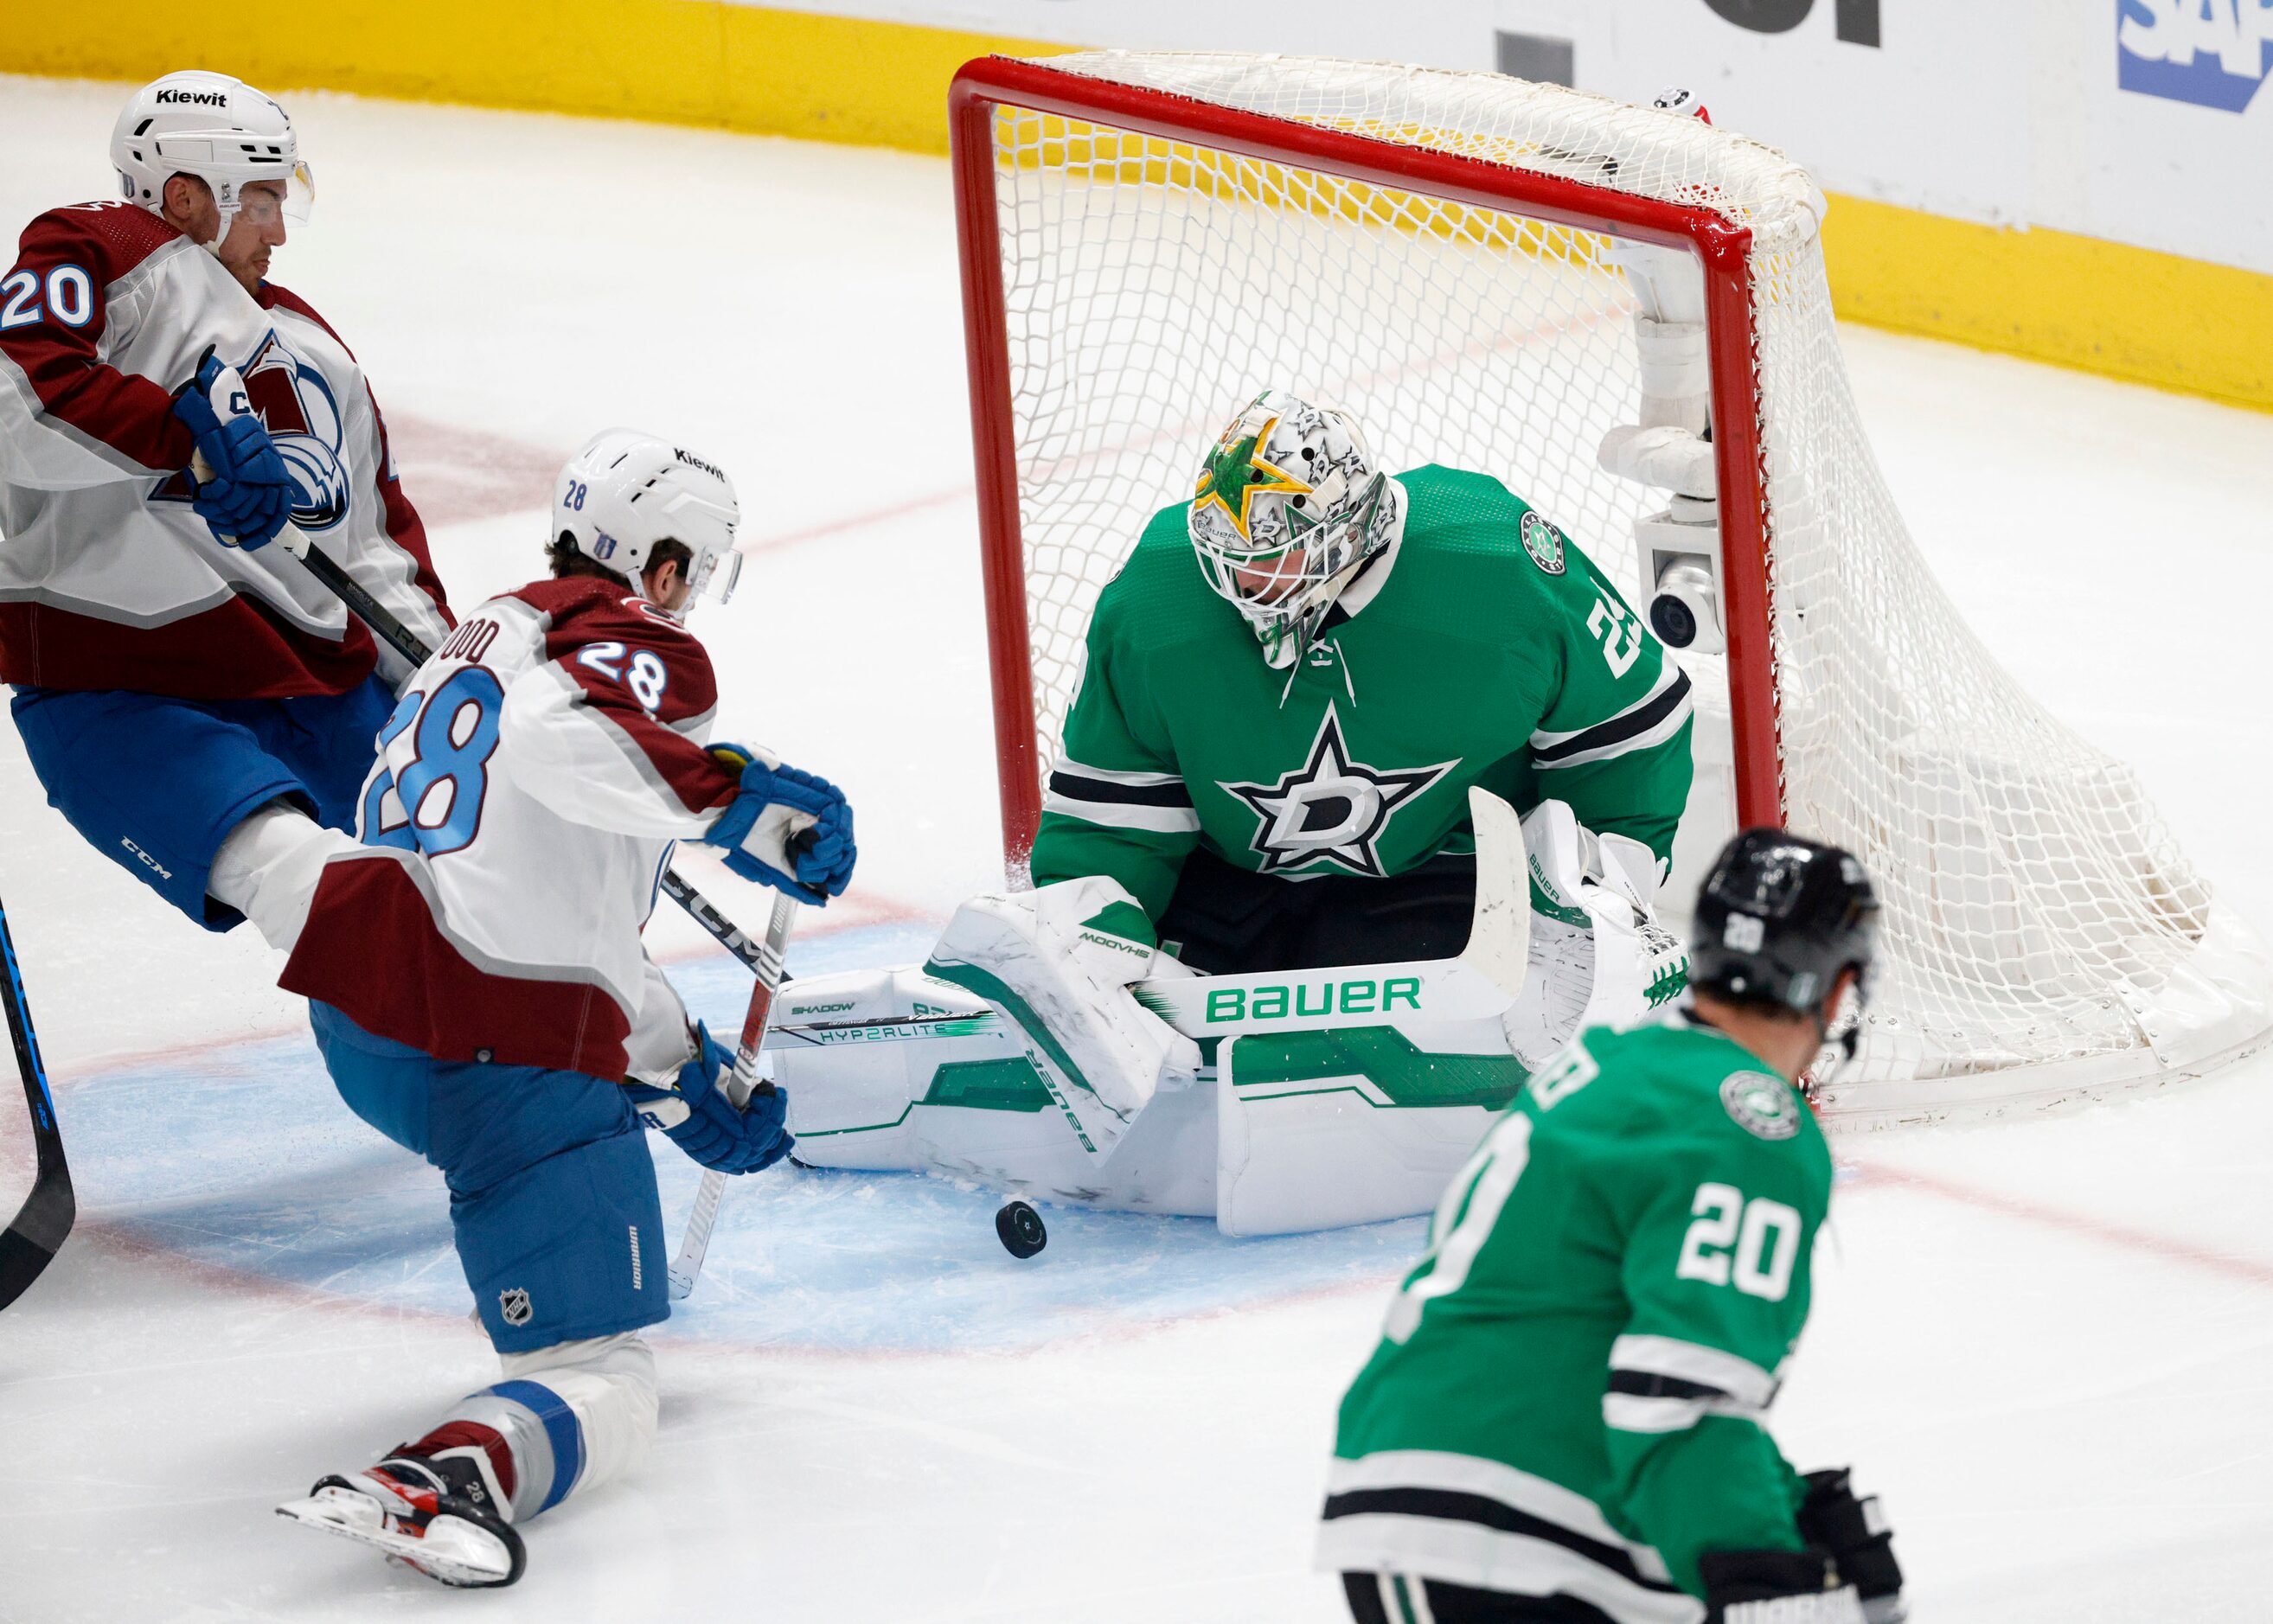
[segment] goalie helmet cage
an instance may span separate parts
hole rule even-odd
[[[1821,1096],[1827,1115],[1860,1126],[2000,1111],[2198,1074],[2262,1043],[2273,1021],[2273,963],[2190,865],[2127,769],[2080,740],[2028,699],[1957,617],[1910,542],[1870,453],[1842,368],[1818,236],[1822,200],[1804,171],[1774,150],[1687,117],[1496,75],[1281,56],[1104,52],[970,63],[956,79],[950,109],[1006,859],[1016,872],[1031,846],[1092,606],[1154,511],[1184,497],[1213,433],[1265,385],[1310,392],[1353,410],[1391,468],[1432,461],[1494,474],[1561,527],[1637,605],[1649,595],[1633,524],[1665,498],[1602,471],[1594,452],[1605,430],[1636,420],[1635,295],[1610,251],[1620,242],[1686,251],[1703,276],[1712,385],[1726,654],[1679,653],[1697,692],[1697,775],[1667,900],[1688,895],[1703,859],[1739,824],[1781,822],[1858,853],[1885,896],[1880,978],[1857,1059]]]

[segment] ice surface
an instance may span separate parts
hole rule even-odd
[[[493,1598],[456,1597],[269,1516],[273,1503],[407,1435],[495,1371],[447,1243],[438,1176],[362,1128],[332,1095],[265,949],[191,929],[63,827],[0,728],[0,879],[57,1081],[84,1214],[62,1261],[0,1323],[0,1620],[364,1619],[460,1610],[549,1623],[731,1616],[921,1621],[1330,1620],[1339,1603],[1306,1560],[1336,1403],[1420,1226],[1234,1244],[1200,1224],[1049,1209],[1050,1249],[1020,1265],[993,1240],[990,1194],[914,1176],[771,1175],[731,1191],[700,1292],[656,1337],[666,1397],[649,1468],[533,1524],[529,1578]],[[326,312],[368,365],[446,580],[461,606],[533,572],[550,470],[594,427],[626,421],[683,436],[737,474],[756,543],[738,602],[697,622],[722,666],[724,736],[760,739],[846,784],[861,813],[861,887],[799,938],[799,969],[911,957],[955,900],[992,879],[994,816],[950,206],[940,162],[686,131],[292,96],[324,184],[322,209],[278,256],[277,276]],[[1923,1624],[2262,1620],[2273,1525],[2273,1059],[2262,1056],[2206,1083],[2040,1121],[1842,1141],[1845,1166],[1814,1319],[1775,1425],[1801,1464],[1851,1461],[1893,1514]],[[1913,341],[1849,332],[1849,365],[1891,484],[1961,606],[2022,681],[2086,735],[2137,765],[2205,871],[2261,931],[2273,924],[2261,619],[2273,595],[2273,419]],[[102,146],[123,87],[0,79],[0,218],[111,192]],[[700,1011],[731,1023],[746,980],[669,915],[656,928]],[[697,882],[754,920],[763,902],[694,853]],[[656,1141],[674,1224],[695,1175]],[[14,1112],[0,1104],[0,1164],[26,1151]]]

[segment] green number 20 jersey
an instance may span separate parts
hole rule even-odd
[[[1706,1550],[1801,1549],[1795,1515],[1804,1487],[1761,1425],[1809,1306],[1811,1252],[1827,1205],[1833,1167],[1820,1129],[1795,1091],[1735,1041],[1678,1011],[1643,1026],[1591,1029],[1525,1086],[1448,1191],[1433,1220],[1430,1249],[1392,1299],[1382,1342],[1343,1401],[1317,1558],[1327,1570],[1393,1573],[1520,1594],[1573,1596],[1629,1624],[1691,1624],[1701,1616],[1697,1559]]]

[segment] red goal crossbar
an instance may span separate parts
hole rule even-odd
[[[1750,232],[1707,211],[1466,156],[1404,145],[995,56],[966,63],[951,85],[949,111],[1004,852],[1014,865],[1031,849],[1042,809],[1009,356],[996,194],[995,117],[1001,107],[1047,114],[1557,224],[1692,251],[1702,266],[1707,296],[1737,813],[1741,825],[1782,822],[1782,789],[1771,638],[1765,477],[1756,391]]]

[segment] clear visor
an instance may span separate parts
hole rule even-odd
[[[237,213],[255,227],[273,226],[281,217],[304,227],[311,218],[314,204],[314,185],[311,170],[305,163],[297,163],[281,185],[274,178],[265,177],[258,182],[239,183],[236,194]]]
[[[182,133],[160,137],[154,144],[159,172],[191,174],[205,181],[225,212],[234,209],[258,224],[274,224],[280,215],[304,225],[312,213],[315,189],[311,167],[303,160],[273,157],[252,162],[244,148],[251,144],[228,131],[214,135]]]
[[[688,567],[688,584],[692,594],[724,605],[731,600],[739,581],[744,558],[738,550],[705,549],[695,555]]]

